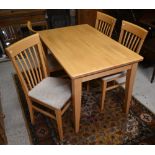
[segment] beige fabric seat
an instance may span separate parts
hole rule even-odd
[[[71,99],[71,93],[69,81],[66,80],[61,78],[52,77],[48,77],[48,74],[45,62],[44,50],[42,46],[39,34],[35,34],[25,38],[6,48],[6,50],[15,68],[24,92],[26,99],[29,111],[31,122],[33,124],[35,124],[35,121],[38,121],[34,113],[35,111],[39,112],[52,119],[56,120],[57,123],[60,140],[64,140],[63,139],[62,116],[71,104],[70,97]]]
[[[39,100],[44,103],[56,109],[61,109],[70,98],[71,96],[71,92],[70,88],[69,83],[68,81],[60,78],[58,78],[48,77],[44,79],[38,84],[30,91],[29,91],[28,95],[32,98]]]

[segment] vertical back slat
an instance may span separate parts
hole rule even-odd
[[[29,53],[31,57],[33,65],[34,65],[35,70],[37,78],[37,82],[40,82],[41,80],[39,76],[39,70],[36,68],[38,67],[34,58],[33,53],[32,55],[33,50],[30,51],[29,49]]]
[[[102,30],[104,24],[103,21],[100,20],[100,27],[99,31],[103,31]]]
[[[136,44],[134,46],[133,51],[136,51],[136,49],[140,41],[140,39],[141,38],[137,37]]]
[[[22,52],[19,54],[22,59],[24,64],[26,68],[26,72],[27,71],[30,78],[30,80],[32,84],[33,88],[35,86],[32,76],[30,72],[30,70],[27,63],[26,62],[24,57],[22,53]]]
[[[113,29],[114,29],[114,27],[116,20],[114,17],[108,15],[101,12],[97,12],[97,17],[96,21],[95,28],[97,28],[97,30],[98,30],[104,34],[110,37],[111,37]]]
[[[131,49],[132,41],[133,43],[134,34],[131,34],[131,36],[128,46],[129,49]]]
[[[37,61],[37,67],[38,65],[40,79],[42,80],[43,78],[42,74],[41,69],[40,63],[38,57],[35,47],[34,46],[32,47],[35,55],[35,57]]]
[[[104,25],[102,29],[102,31],[105,35],[106,26],[106,23],[104,22],[103,21]]]
[[[134,34],[134,38],[131,44],[131,45],[130,49],[133,50],[135,44],[137,39],[137,38]]]
[[[131,33],[129,31],[128,34],[126,38],[125,46],[128,47],[128,46],[130,39]]]
[[[27,53],[25,49],[25,55],[29,64],[29,66],[30,66],[33,77],[32,79],[34,79],[35,86],[37,83],[38,83],[36,77],[35,72],[34,74],[34,69],[32,65],[32,61],[31,63],[29,56],[28,57]],[[26,50],[29,51],[29,48]],[[31,52],[30,51],[30,53],[31,53]]]
[[[100,20],[100,24],[101,22],[100,27],[99,31],[103,32],[104,22]]]
[[[23,71],[26,78],[26,82],[27,81],[30,88],[31,90],[32,88],[32,86],[28,76],[26,72],[25,68],[22,63],[18,55],[14,57],[17,58],[18,61],[21,66]]]
[[[123,37],[124,35],[122,42],[123,45],[125,45],[127,35],[127,31],[124,31]]]
[[[106,34],[107,23],[104,22],[104,28],[103,33]]]
[[[119,39],[119,42],[130,49],[137,53],[139,53],[143,43],[145,39],[148,32],[148,31],[144,29],[139,26],[123,20],[122,23],[121,31]],[[124,33],[125,31],[125,35]]]
[[[47,77],[47,72],[43,56],[43,51],[41,42],[39,36],[39,34],[35,34],[21,40],[21,41],[15,43],[6,48],[6,50],[8,53],[14,65],[23,88],[26,95],[28,95],[29,90],[33,89],[40,81]]]
[[[109,36],[110,34],[110,30],[111,26],[109,25],[108,24],[107,33],[106,35]]]
[[[108,33],[107,34],[109,26],[109,25],[110,24],[106,23],[106,27],[105,32],[106,36]]]

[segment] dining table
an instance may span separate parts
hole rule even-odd
[[[103,77],[121,72],[126,71],[125,96],[123,107],[124,113],[128,114],[132,97],[132,93],[138,62],[143,61],[143,57],[132,51],[111,38],[100,32],[93,27],[86,24],[77,25],[40,31],[38,32],[40,36],[42,43],[49,49],[51,53],[60,64],[67,73],[71,80],[72,93],[73,115],[74,113],[75,132],[78,133],[80,128],[81,105],[82,93],[82,86],[83,82],[89,81],[94,79],[98,79]]]

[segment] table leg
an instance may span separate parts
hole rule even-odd
[[[75,111],[73,111],[75,123],[75,132],[77,133],[79,132],[80,122],[81,105],[81,101],[82,87],[82,83],[81,79],[73,79],[72,82],[72,96],[73,110]]]
[[[125,93],[125,99],[124,110],[126,114],[128,114],[131,101],[132,97],[132,93],[134,81],[136,73],[138,63],[136,63],[132,65],[131,70],[130,68],[127,72],[126,78]]]

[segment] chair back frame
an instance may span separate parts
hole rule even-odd
[[[16,70],[24,92],[27,97],[29,91],[36,85],[46,77],[47,77],[47,72],[43,56],[44,54],[44,53],[39,36],[39,34],[34,34],[15,43],[7,48],[6,49],[7,52],[10,58],[11,59]]]
[[[142,28],[139,26],[129,22],[123,20],[122,22],[121,31],[119,38],[119,42],[128,48],[135,52],[139,54],[139,53],[141,49],[145,39],[148,33],[148,31],[143,28]]]
[[[37,33],[37,31],[36,31],[32,28],[32,24],[31,21],[27,21],[27,26],[30,32],[31,31],[33,33]]]
[[[101,12],[98,12],[97,10],[97,16],[96,21],[95,28],[108,36],[111,37],[116,21],[116,18],[113,17],[108,15]]]
[[[137,53],[139,53],[143,44],[144,41],[147,35],[148,31],[136,25],[123,20],[122,23],[121,31],[119,39],[119,42],[128,48]],[[125,73],[122,72],[121,74],[113,78],[111,77],[108,78],[110,79],[102,79],[102,92],[100,104],[101,104],[101,111],[102,111],[104,107],[104,103],[106,92],[107,91],[116,88],[121,85],[126,83],[124,82],[119,83],[114,80],[116,80],[120,78],[125,77],[127,73],[129,72]],[[112,85],[108,86],[107,82],[111,82],[112,81],[116,82]]]
[[[47,70],[49,76],[50,74],[50,70],[48,64],[48,59],[47,58],[48,54],[47,49],[43,43],[43,46],[45,53],[43,54],[45,62],[45,63]],[[31,21],[27,21],[27,27],[30,32],[34,34],[38,32],[33,29]],[[46,26],[46,28],[47,28],[47,27]]]
[[[60,109],[58,109],[49,105],[44,102],[29,96],[29,90],[30,90],[41,81],[48,76],[44,59],[44,55],[45,55],[38,33],[36,33],[15,43],[7,48],[6,49],[7,52],[11,59],[16,70],[26,98],[29,110],[31,122],[33,125],[35,122],[34,111],[37,111],[57,121],[58,130],[59,134],[60,140],[63,140],[62,118],[63,113],[66,111],[70,104],[69,100],[67,101],[66,102],[64,106]],[[54,110],[55,115],[50,111],[41,108],[33,103],[33,101],[38,103],[43,106],[51,110]],[[24,78],[23,74],[24,75],[26,76]],[[23,60],[23,64],[22,66],[22,62]],[[26,57],[27,61],[25,59]],[[18,59],[18,64],[17,62]],[[20,63],[20,68],[19,66]]]

